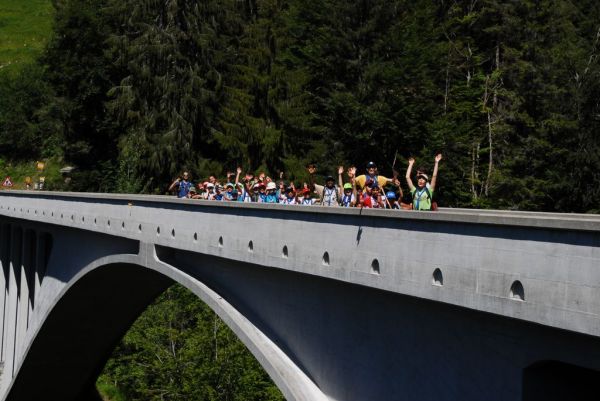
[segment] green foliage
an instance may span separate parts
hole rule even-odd
[[[37,163],[33,161],[25,162],[16,162],[4,159],[0,159],[0,179],[4,180],[5,176],[10,176],[14,185],[13,189],[26,189],[25,181],[28,176],[31,179],[32,185],[39,182],[40,177],[45,177],[44,188],[52,190],[62,186],[63,179],[60,172],[60,168],[62,167],[60,159],[52,158],[54,159],[43,159],[39,161],[45,161],[45,167],[43,171],[37,171]]]
[[[201,401],[225,400],[236,401],[270,401],[283,400],[280,393],[244,346],[216,315],[192,293],[177,284],[168,290],[138,318],[117,349],[98,382],[113,384],[130,401],[196,400]]]
[[[143,0],[55,0],[54,33],[39,65],[29,73],[4,78],[0,103],[0,148],[10,159],[55,155],[80,168],[72,189],[85,190],[160,193],[183,168],[197,177],[212,173],[222,174],[240,165],[245,170],[286,171],[286,177],[304,179],[306,162],[319,162],[319,173],[332,173],[338,164],[363,166],[366,161],[374,159],[388,176],[395,154],[403,164],[410,155],[430,169],[435,152],[444,153],[436,195],[440,205],[562,211],[594,210],[600,199],[599,170],[599,37],[600,3],[588,0],[574,4],[565,0],[539,1],[496,0],[443,2],[395,0],[344,1],[289,0],[188,2]]]
[[[100,394],[101,394],[103,401],[128,401],[124,394],[122,393],[114,383],[108,382],[106,376],[103,376],[98,379],[96,386]]]

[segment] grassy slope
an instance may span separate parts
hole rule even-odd
[[[53,7],[50,0],[0,0],[0,70],[4,69],[13,70],[24,64],[33,60],[42,50],[51,32],[52,16]]]
[[[51,32],[53,7],[50,0],[0,0],[0,74],[15,72],[24,65],[33,62],[41,52]],[[28,176],[37,181],[40,176],[45,176],[49,179],[61,177],[58,172],[59,163],[53,162],[47,163],[47,169],[43,172],[37,172],[35,161],[21,163],[17,165],[12,165],[5,162],[0,155],[0,179],[4,180],[5,175],[11,176],[16,189],[21,189],[25,187],[24,180]]]

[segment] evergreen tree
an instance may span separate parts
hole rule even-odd
[[[281,394],[245,347],[215,314],[193,294],[177,284],[168,290],[138,318],[121,343],[105,368],[102,379],[115,384],[131,401],[186,401],[190,400],[205,401],[227,400],[234,401],[269,401],[284,400]]]

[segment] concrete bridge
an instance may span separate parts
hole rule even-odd
[[[354,401],[418,400],[585,400],[600,378],[600,216],[445,209],[437,212],[388,211],[190,201],[163,197],[0,191],[0,276],[2,324],[0,397],[4,400],[94,400],[94,381],[117,342],[145,307],[174,281],[192,290],[226,322],[253,353],[289,401],[327,400]]]

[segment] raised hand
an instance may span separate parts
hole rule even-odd
[[[344,167],[343,166],[339,166],[338,169],[338,173],[339,175],[343,174],[344,170]]]
[[[412,157],[411,157],[408,159],[409,165],[413,165],[415,163],[415,159]]]
[[[438,163],[439,163],[439,160],[440,162],[442,158],[442,154],[440,153],[436,155],[435,158],[435,162]]]
[[[236,171],[238,175],[241,174],[242,170],[242,169],[241,167],[237,167]]]

